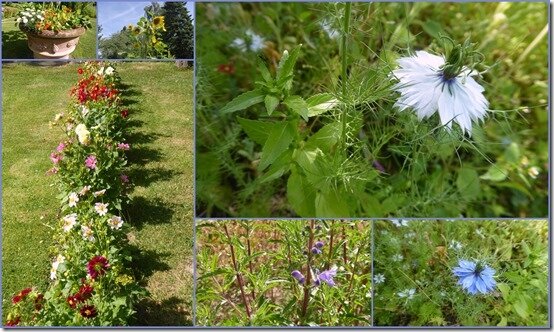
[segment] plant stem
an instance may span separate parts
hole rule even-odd
[[[306,314],[309,300],[311,279],[311,260],[312,256],[311,249],[313,245],[313,238],[314,220],[311,220],[310,225],[310,229],[308,245],[307,256],[307,269],[306,278],[304,286],[304,295],[301,310],[301,317],[304,318]]]
[[[332,259],[333,246],[334,234],[334,221],[331,222],[330,236],[329,245],[329,249],[328,258],[325,267],[326,270],[328,270],[330,266],[330,263]]]
[[[253,269],[251,255],[252,257],[250,238],[250,232],[251,230],[249,226],[246,227],[247,234],[246,232],[247,248],[249,269],[250,274],[253,275]],[[254,287],[253,287],[251,292],[253,301],[256,297],[255,296],[255,292]]]
[[[351,2],[346,2],[345,6],[344,21],[343,31],[342,38],[341,56],[342,64],[341,79],[342,91],[343,107],[343,111],[341,115],[342,128],[341,135],[341,149],[346,156],[346,137],[347,115],[347,108],[345,103],[347,94],[347,68],[348,64],[347,51],[347,46],[349,30],[350,23],[351,7]]]
[[[344,226],[342,226],[342,231],[343,249],[343,258],[344,264],[346,267],[348,263],[347,254],[347,245],[346,234]]]
[[[224,228],[229,244],[231,253],[231,257],[236,276],[238,285],[240,290],[243,303],[245,307],[246,313],[247,316],[249,321],[251,320],[251,314],[248,302],[245,294],[243,280],[242,281],[242,276],[239,271],[238,268],[236,260],[234,251],[234,247],[231,242],[231,239],[229,234],[228,229],[226,224],[223,224]]]

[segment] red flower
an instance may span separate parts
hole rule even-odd
[[[72,309],[75,309],[77,305],[80,301],[80,298],[76,295],[72,295],[67,298],[67,301],[69,305]]]
[[[92,297],[93,287],[89,285],[86,284],[81,286],[77,295],[82,301],[85,301]]]
[[[77,72],[78,72],[79,75],[82,75],[83,73],[83,69],[82,68],[78,68]]]
[[[94,306],[90,305],[84,305],[80,310],[81,315],[86,318],[92,318],[97,316],[97,312]]]
[[[44,295],[40,293],[38,293],[37,298],[35,300],[35,309],[36,311],[40,311],[42,308],[42,303],[44,299]]]
[[[15,304],[19,303],[23,298],[20,294],[16,295],[12,298],[12,303]]]
[[[129,111],[126,109],[121,111],[121,115],[123,118],[127,118],[129,114]]]
[[[89,261],[87,265],[88,273],[91,277],[95,281],[98,277],[103,275],[110,266],[108,262],[107,258],[106,258],[102,256],[95,256]]]
[[[235,67],[231,64],[220,64],[218,67],[218,72],[230,75],[234,73],[235,71]]]
[[[32,288],[26,288],[22,290],[20,294],[20,295],[24,297],[28,295],[32,290]]]
[[[19,316],[12,320],[8,320],[6,323],[6,326],[17,326],[20,322],[21,320],[21,316],[20,318]]]

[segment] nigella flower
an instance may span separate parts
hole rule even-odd
[[[391,222],[397,227],[401,227],[408,226],[409,222],[409,220],[403,219],[391,219]]]
[[[292,271],[291,276],[296,279],[299,283],[300,284],[304,284],[305,280],[305,278],[301,272],[297,270],[293,270],[295,271]]]
[[[458,284],[470,294],[474,295],[479,293],[486,294],[495,289],[496,285],[494,278],[495,270],[480,262],[474,262],[466,260],[460,260],[458,266],[453,269],[453,274],[459,278]]]
[[[329,285],[329,286],[334,287],[336,284],[333,279],[336,275],[337,269],[337,267],[335,266],[329,270],[326,270],[316,275],[314,279],[314,283],[317,287],[318,286],[322,283],[320,282],[323,281]]]
[[[417,289],[407,289],[403,291],[397,293],[397,296],[401,298],[406,298],[407,300],[411,300],[415,294],[416,290]]]
[[[94,256],[87,264],[88,273],[93,280],[95,280],[100,276],[104,275],[109,267],[110,267],[108,260],[108,259],[103,256]]]
[[[394,76],[400,81],[392,87],[402,95],[394,105],[401,111],[411,107],[415,112],[420,120],[430,117],[438,111],[441,123],[450,130],[453,122],[457,123],[463,132],[471,135],[472,123],[482,120],[486,115],[489,104],[483,94],[484,88],[472,78],[479,73],[462,65],[465,56],[471,55],[460,46],[456,46],[452,51],[448,59],[422,51],[417,51],[414,56],[397,59],[400,68],[393,71]]]
[[[384,282],[385,280],[385,276],[382,274],[377,274],[375,275],[374,276],[374,283],[376,284],[380,284]]]

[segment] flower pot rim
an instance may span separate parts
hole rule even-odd
[[[74,38],[79,37],[87,31],[84,27],[79,27],[77,28],[70,29],[58,31],[57,32],[50,30],[41,30],[40,32],[24,31],[27,35],[42,38],[51,38],[55,39],[60,38]]]

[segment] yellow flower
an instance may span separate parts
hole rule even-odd
[[[165,20],[164,16],[158,16],[154,17],[152,22],[155,29],[164,29],[165,31]]]
[[[135,27],[132,31],[134,35],[137,35],[141,33],[141,31],[140,27],[136,26],[138,27]]]
[[[157,40],[155,36],[152,36],[151,39],[152,44],[156,44],[157,42]]]
[[[133,27],[134,28],[132,24],[130,24],[127,26],[127,30],[129,31],[133,31]]]

